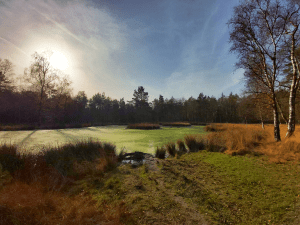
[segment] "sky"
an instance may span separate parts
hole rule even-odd
[[[200,93],[210,96],[220,97],[223,92],[227,96],[231,92],[240,94],[244,88],[243,77],[243,70],[234,68],[238,57],[230,52],[228,20],[232,17],[234,6],[239,5],[239,0],[100,0],[0,0],[0,58],[12,61],[15,66],[15,76],[22,75],[32,62],[32,53],[37,52],[51,51],[53,54],[50,60],[53,66],[61,70],[70,77],[73,82],[72,86],[74,95],[83,90],[89,98],[98,92],[117,100],[123,97],[127,100],[131,100],[133,93],[139,86],[143,86],[148,93],[150,101],[162,95],[166,98],[197,98]]]

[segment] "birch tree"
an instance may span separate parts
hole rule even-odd
[[[281,61],[280,54],[282,50],[282,44],[285,32],[286,20],[282,17],[283,13],[282,5],[280,1],[262,0],[252,0],[242,2],[241,4],[235,7],[233,16],[228,23],[231,28],[230,35],[231,51],[237,53],[239,60],[236,67],[245,69],[246,73],[246,78],[251,78],[260,85],[266,87],[266,93],[270,98],[273,110],[274,126],[274,137],[275,141],[281,141],[280,133],[278,109],[276,102],[276,91],[280,77]]]
[[[287,9],[287,16],[285,17],[287,22],[285,28],[286,33],[287,37],[287,45],[290,49],[289,53],[290,57],[290,61],[292,66],[292,72],[290,78],[290,82],[291,82],[290,86],[289,97],[289,108],[288,129],[286,137],[290,137],[294,133],[295,129],[295,102],[297,91],[299,87],[300,75],[300,71],[299,60],[296,56],[296,48],[299,47],[299,33],[300,17],[299,13],[300,9],[299,2],[295,1],[291,1]]]

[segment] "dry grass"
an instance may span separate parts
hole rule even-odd
[[[292,137],[286,139],[285,137],[287,130],[287,125],[283,124],[280,124],[281,142],[274,142],[274,129],[273,125],[265,125],[265,129],[262,129],[261,124],[212,124],[206,129],[210,131],[212,127],[214,131],[220,131],[218,132],[212,132],[206,136],[209,149],[211,145],[216,149],[222,150],[226,150],[226,153],[235,155],[254,154],[262,154],[267,156],[271,162],[282,163],[289,161],[300,161],[300,127],[296,126],[296,130]],[[211,149],[207,150],[215,151]]]
[[[138,123],[140,124],[129,124],[127,127],[127,129],[138,129],[149,130],[156,129],[160,129],[160,125],[158,124],[142,123]]]
[[[84,180],[93,177],[101,179],[104,173],[117,165],[117,157],[115,153],[115,146],[107,143],[89,141],[62,146],[57,149],[51,149],[42,154],[32,155],[34,154],[18,155],[16,147],[12,146],[2,146],[0,149],[0,179],[9,172],[11,175],[12,179],[7,179],[6,185],[0,185],[0,224],[108,224],[122,224],[120,220],[124,217],[126,210],[122,205],[102,207],[98,206],[86,189],[80,185]]]
[[[185,144],[183,140],[179,139],[176,143],[177,143],[178,149],[179,154],[183,154],[188,152],[187,151]]]
[[[222,152],[226,151],[226,153],[234,155],[258,154],[257,147],[261,145],[264,141],[268,139],[268,133],[259,126],[261,125],[254,125],[232,124],[214,124],[206,126],[207,131],[211,130],[214,131],[206,136],[207,142],[207,147],[209,151],[217,151]]]
[[[156,151],[155,152],[155,157],[161,159],[165,159],[166,155],[166,150],[164,146],[162,147],[157,147]]]
[[[4,225],[7,224],[100,224],[121,224],[120,219],[120,213],[114,216],[111,209],[102,210],[98,208],[96,202],[90,197],[82,191],[82,193],[73,197],[57,192],[45,192],[43,189],[44,187],[38,183],[30,185],[19,181],[15,181],[2,189],[0,193],[0,224]]]
[[[177,153],[176,146],[174,142],[170,142],[165,145],[167,151],[170,156],[175,157],[176,153]]]
[[[204,150],[205,149],[205,145],[204,141],[205,142],[203,138],[201,137],[203,136],[195,135],[187,135],[184,137],[185,143],[187,146],[189,150],[189,152],[196,152],[200,150]]]

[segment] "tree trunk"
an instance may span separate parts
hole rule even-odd
[[[280,132],[279,119],[277,106],[274,98],[273,108],[274,122],[274,138],[276,142],[281,141]]]
[[[295,130],[295,105],[296,91],[293,84],[292,83],[291,87],[289,99],[289,115],[288,126],[288,130],[286,136],[287,137],[288,137],[292,136]],[[294,84],[294,79],[293,82]]]
[[[298,87],[299,78],[297,76],[297,68],[295,54],[295,35],[298,29],[298,26],[295,26],[292,22],[292,26],[293,24],[295,28],[292,34],[291,33],[292,38],[291,53],[291,62],[293,67],[292,82],[290,89],[289,104],[289,113],[288,130],[286,136],[287,137],[291,137],[295,130],[295,100]]]

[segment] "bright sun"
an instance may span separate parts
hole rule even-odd
[[[50,58],[50,64],[56,69],[62,70],[62,71],[67,69],[69,68],[69,64],[68,59],[64,56],[65,55],[59,52],[54,52]]]

